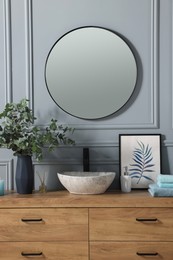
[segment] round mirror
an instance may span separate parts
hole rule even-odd
[[[88,119],[99,119],[111,115],[120,109],[128,100],[131,96],[135,87],[137,76],[137,68],[136,61],[132,52],[128,45],[120,36],[109,30],[98,27],[82,27],[69,32],[62,36],[54,45],[48,55],[45,68],[45,77],[48,90],[52,98],[57,104],[62,109],[68,113],[79,118]]]

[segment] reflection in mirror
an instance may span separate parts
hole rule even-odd
[[[45,68],[45,77],[48,90],[52,98],[61,109],[74,116],[85,119],[99,119],[111,115],[120,109],[130,98],[134,90],[137,77],[137,67],[135,58],[131,50],[125,41],[120,36],[109,30],[98,27],[82,27],[69,32],[62,36],[54,45],[48,55]]]

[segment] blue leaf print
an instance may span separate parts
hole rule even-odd
[[[137,180],[137,184],[139,183],[142,178],[144,178],[148,180],[153,181],[153,179],[143,174],[146,173],[153,172],[155,171],[151,168],[155,165],[152,162],[153,158],[152,153],[152,147],[149,146],[149,144],[145,145],[142,141],[137,141],[138,145],[139,146],[135,148],[133,152],[133,158],[134,164],[130,164],[131,168],[129,169],[131,178],[136,178]]]
[[[151,181],[153,181],[150,177],[143,175],[143,178],[145,178]]]

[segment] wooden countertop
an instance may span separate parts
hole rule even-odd
[[[0,196],[0,208],[22,208],[49,207],[53,208],[56,207],[68,207],[66,208],[75,207],[173,207],[173,197],[153,197],[149,194],[147,190],[143,191],[139,190],[134,190],[129,193],[122,193],[121,191],[107,192],[103,194],[97,195],[79,195],[71,194],[66,191],[60,191],[48,192],[43,194],[36,192],[32,194],[27,195],[23,195],[11,192],[3,196]]]

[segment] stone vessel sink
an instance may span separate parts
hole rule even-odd
[[[62,184],[70,193],[79,194],[100,194],[105,192],[114,180],[116,173],[114,172],[65,172],[63,173],[57,173],[59,179]]]

